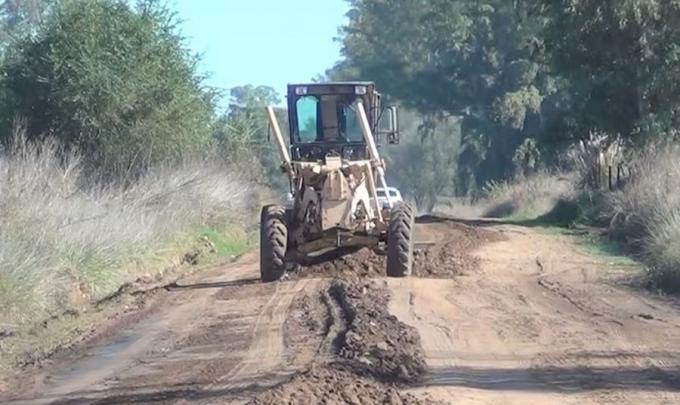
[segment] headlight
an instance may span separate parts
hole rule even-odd
[[[355,86],[355,94],[358,95],[363,95],[367,93],[367,87],[365,86]]]
[[[343,147],[342,152],[342,158],[346,160],[352,160],[352,158],[354,154],[354,149],[349,147]]]
[[[306,95],[308,90],[306,86],[300,86],[295,88],[295,94],[298,95]]]

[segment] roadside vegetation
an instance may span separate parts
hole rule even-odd
[[[680,292],[680,194],[680,150],[676,144],[655,147],[651,146],[634,155],[631,160],[636,173],[623,190],[600,197],[604,216],[609,220],[609,229],[611,237],[618,241],[646,262],[649,266],[649,281],[652,287],[673,292]]]
[[[175,275],[207,260],[228,260],[251,248],[254,239],[252,233],[262,199],[270,198],[268,179],[275,166],[271,148],[267,147],[261,106],[275,101],[276,93],[265,87],[243,86],[226,94],[206,86],[196,67],[198,59],[186,46],[175,17],[160,1],[86,0],[3,2],[0,6],[0,202],[0,336],[14,335],[59,314],[79,312],[116,293],[122,286],[135,282],[159,282],[170,273]],[[229,108],[219,111],[219,99],[229,97]]]
[[[491,217],[519,223],[546,226],[575,226],[582,225],[595,226],[606,230],[606,240],[594,243],[614,247],[620,252],[626,252],[647,265],[647,282],[650,287],[668,292],[680,292],[680,197],[676,194],[680,187],[680,151],[676,144],[658,144],[648,146],[627,156],[628,167],[632,173],[621,188],[614,190],[599,187],[595,188],[588,185],[588,171],[583,172],[572,166],[572,172],[554,172],[542,171],[526,177],[521,176],[502,182],[490,182],[477,200],[441,198],[435,211],[442,214],[464,218]]]
[[[179,265],[189,249],[201,242],[199,237],[205,233],[207,249],[214,249],[217,241],[224,254],[238,254],[245,241],[245,227],[251,215],[248,204],[254,190],[230,168],[213,161],[199,161],[148,170],[131,184],[125,185],[96,182],[83,171],[85,166],[78,155],[64,152],[56,141],[46,140],[36,144],[19,137],[0,158],[0,265],[0,324],[19,326],[71,309],[77,309],[113,294],[122,284],[142,278],[152,281],[164,271]],[[240,234],[230,233],[232,250],[219,235],[235,227]]]

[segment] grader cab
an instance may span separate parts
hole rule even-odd
[[[270,125],[282,159],[282,167],[289,177],[291,199],[288,206],[271,205],[263,207],[261,216],[260,265],[262,282],[275,281],[283,277],[288,268],[308,258],[328,252],[368,247],[387,255],[386,275],[396,277],[410,276],[413,259],[413,242],[414,210],[407,204],[391,201],[388,197],[386,206],[380,203],[376,191],[378,185],[386,189],[384,161],[379,156],[376,137],[384,137],[388,143],[399,143],[397,107],[382,108],[379,94],[372,82],[344,82],[289,85],[287,95],[290,144],[285,144],[274,110],[267,106]]]

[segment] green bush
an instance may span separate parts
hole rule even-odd
[[[210,126],[212,114],[211,97],[202,87],[201,80],[196,74],[195,59],[184,46],[171,13],[152,0],[141,2],[135,10],[125,0],[72,0],[62,2],[54,9],[35,35],[26,37],[10,50],[4,70],[4,85],[9,97],[7,109],[27,121],[28,137],[55,136],[67,146],[79,148],[88,163],[121,173],[135,173],[152,164],[179,160],[203,149],[210,142]],[[11,134],[9,119],[5,119],[3,134]]]

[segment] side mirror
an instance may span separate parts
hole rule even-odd
[[[399,144],[399,133],[398,112],[398,108],[395,106],[391,106],[386,109],[387,118],[387,122],[388,126],[386,136],[387,134],[387,140],[389,144]]]

